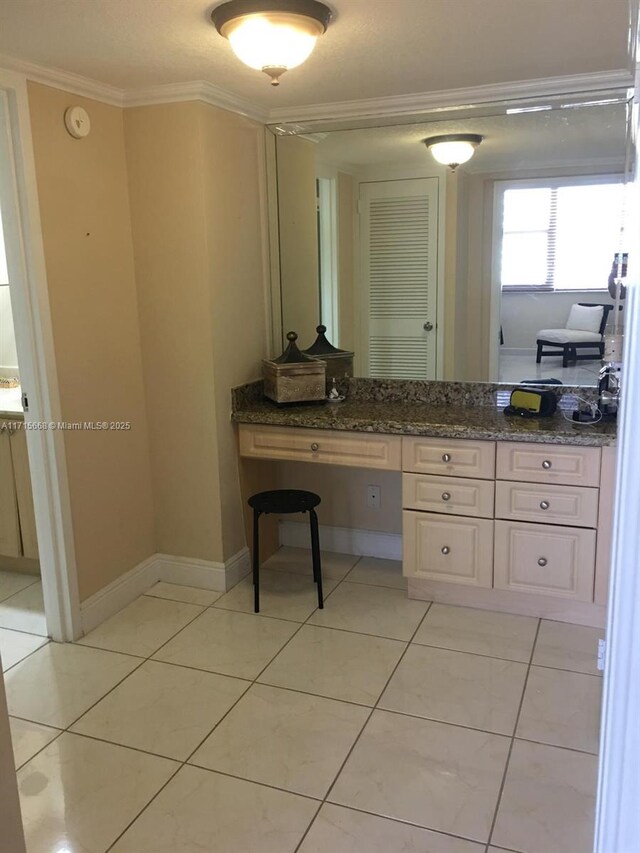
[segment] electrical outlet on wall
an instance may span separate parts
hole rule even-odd
[[[377,485],[367,485],[367,507],[374,509],[380,509],[381,503],[381,487]]]

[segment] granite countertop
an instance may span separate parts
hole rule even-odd
[[[257,383],[234,390],[232,420],[239,423],[390,434],[475,439],[517,441],[592,446],[614,445],[616,437],[616,424],[579,425],[565,418],[560,408],[553,417],[530,419],[504,415],[502,406],[489,404],[485,394],[479,405],[467,396],[464,401],[456,400],[454,395],[446,405],[420,400],[403,401],[392,399],[368,399],[361,393],[350,394],[345,401],[336,404],[320,403],[280,407],[260,396]]]

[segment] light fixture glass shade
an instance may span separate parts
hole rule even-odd
[[[437,162],[449,166],[453,170],[458,166],[470,160],[483,137],[476,134],[452,134],[443,136],[433,137],[423,140]]]
[[[220,35],[228,39],[236,56],[249,67],[263,71],[270,76],[273,85],[278,85],[281,74],[302,64],[314,49],[318,36],[325,32],[331,17],[331,9],[317,0],[230,0],[214,9],[210,16]]]
[[[227,37],[236,56],[249,67],[259,70],[269,67],[276,67],[288,70],[301,64],[309,57],[315,46],[317,38],[323,31],[322,25],[315,20],[297,15],[275,12],[243,16],[230,21],[223,29],[223,34]]]

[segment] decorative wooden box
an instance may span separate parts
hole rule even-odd
[[[263,360],[264,395],[278,404],[319,401],[326,399],[326,365],[324,361],[306,355],[300,351],[296,343],[298,335],[294,332],[287,333],[289,343],[282,355],[273,360]]]
[[[345,378],[353,376],[353,370],[354,352],[339,349],[333,346],[326,337],[326,328],[323,324],[316,327],[317,337],[312,346],[302,352],[312,358],[324,361],[326,364],[326,374],[329,380]]]

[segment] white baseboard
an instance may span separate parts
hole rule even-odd
[[[129,571],[81,603],[81,625],[83,634],[87,633],[119,611],[149,589],[158,580],[156,555],[152,555]]]
[[[158,581],[224,592],[229,590],[250,571],[250,556],[246,546],[224,563],[162,554],[155,554],[145,560],[88,599],[81,603],[81,623],[84,635],[96,627],[147,591]]]
[[[402,534],[396,534],[324,525],[320,525],[319,532],[321,548],[327,551],[362,556],[372,556],[387,559],[402,560]],[[309,528],[307,524],[288,521],[281,521],[279,525],[279,539],[280,545],[306,548],[310,548]]]
[[[158,580],[171,583],[223,592],[227,591],[250,571],[250,554],[246,546],[224,563],[191,558],[160,554],[156,555],[156,559],[159,565]]]

